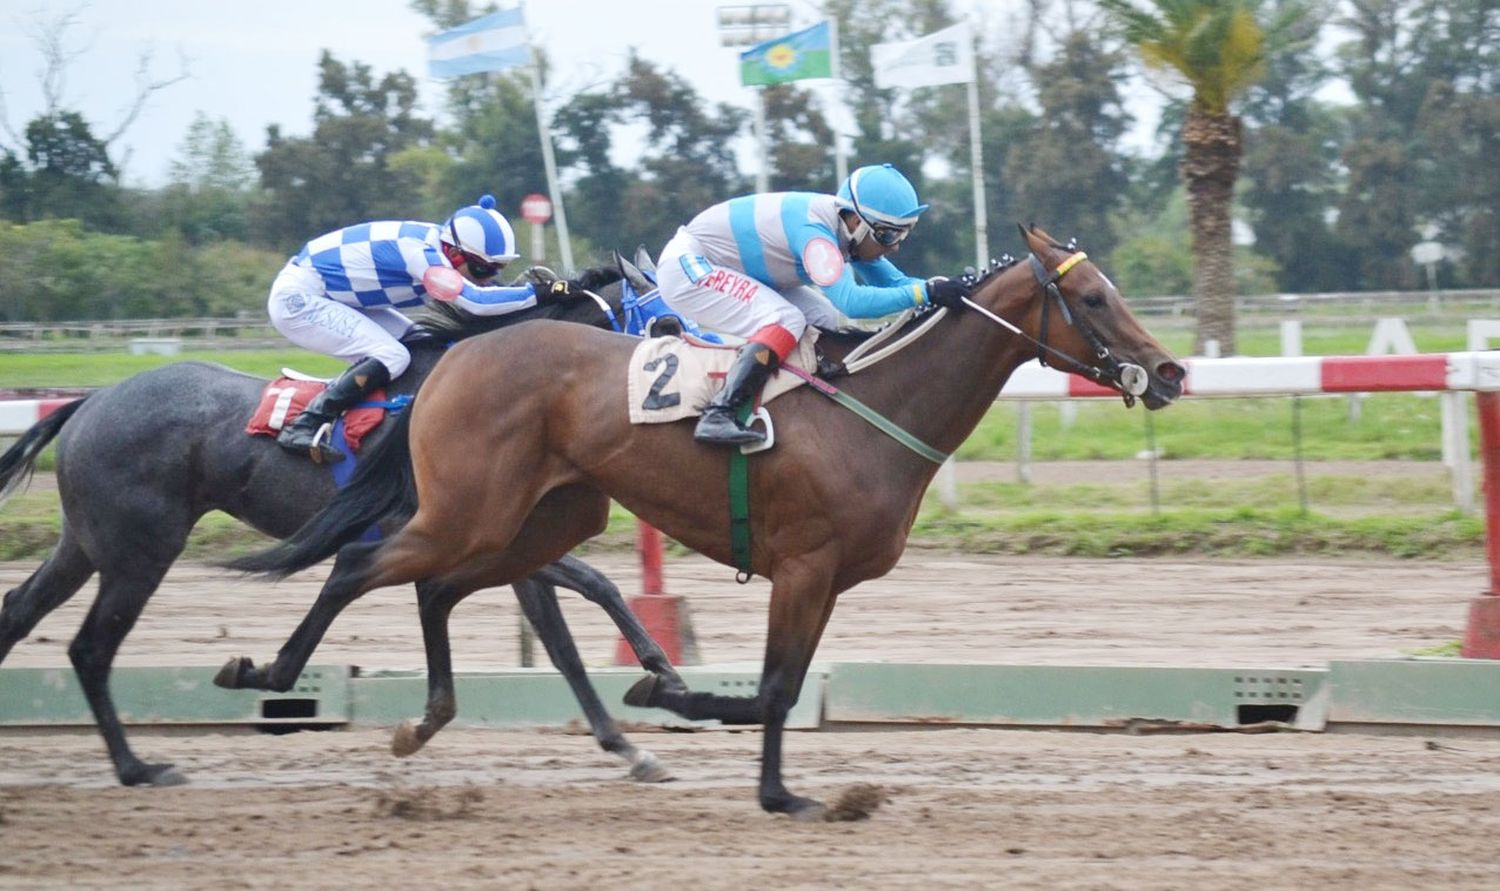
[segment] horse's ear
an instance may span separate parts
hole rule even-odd
[[[638,267],[626,259],[616,250],[615,255],[618,264],[625,279],[638,294],[644,294],[652,290],[654,286]]]
[[[1035,225],[1026,225],[1017,223],[1018,227],[1021,233],[1023,239],[1026,243],[1030,252],[1039,255],[1043,253],[1042,248],[1046,242],[1044,241],[1039,242]]]
[[[656,268],[654,260],[644,244],[638,245],[635,257],[635,265],[643,272],[650,277],[656,278]]]

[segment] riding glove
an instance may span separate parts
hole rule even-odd
[[[970,295],[970,288],[959,280],[952,279],[942,276],[927,279],[926,286],[927,300],[934,305],[955,310],[961,310],[964,305],[963,301]]]

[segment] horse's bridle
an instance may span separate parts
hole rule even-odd
[[[1112,354],[1092,324],[1082,316],[1073,314],[1057,284],[1064,274],[1086,259],[1086,252],[1076,251],[1049,273],[1040,259],[1034,254],[1028,255],[1028,264],[1043,293],[1039,337],[1033,338],[1012,324],[966,297],[964,303],[1037,346],[1037,361],[1044,366],[1048,366],[1048,353],[1085,376],[1119,391],[1127,406],[1133,405],[1136,398],[1144,393],[1149,385],[1149,376],[1141,366],[1121,361]],[[1093,350],[1099,365],[1090,365],[1048,344],[1049,308],[1054,299],[1065,323],[1075,328]]]

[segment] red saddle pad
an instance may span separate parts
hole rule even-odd
[[[319,381],[306,381],[281,377],[266,384],[255,412],[245,428],[248,434],[275,436],[301,413],[311,400],[326,388],[326,383]],[[345,435],[350,449],[357,451],[364,436],[382,422],[386,409],[378,407],[355,407],[344,414]],[[365,399],[371,401],[384,401],[386,392],[382,389],[371,392]]]

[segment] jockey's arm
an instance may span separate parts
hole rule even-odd
[[[472,314],[484,316],[505,314],[534,307],[538,302],[533,286],[529,283],[518,286],[479,286],[466,281],[463,290],[452,302],[460,308]]]
[[[459,308],[474,315],[486,316],[507,314],[539,305],[536,293],[531,283],[515,286],[481,286],[463,279],[462,291],[449,301]],[[428,299],[432,299],[433,295],[428,294],[423,284],[423,278],[429,267],[440,266],[452,269],[439,252],[428,245],[423,245],[420,261],[408,261],[408,271],[413,273],[418,291]]]
[[[869,262],[843,261],[840,255],[814,251],[810,253],[807,247],[816,241],[826,240],[830,247],[837,244],[832,232],[822,226],[806,226],[798,235],[799,244],[792,245],[796,255],[804,257],[802,274],[807,282],[818,286],[839,311],[849,318],[861,319],[876,318],[923,305],[927,302],[923,280],[907,277],[888,261],[883,259]],[[840,270],[831,283],[806,270],[809,258],[839,256]],[[869,284],[861,284],[855,275],[856,268]]]

